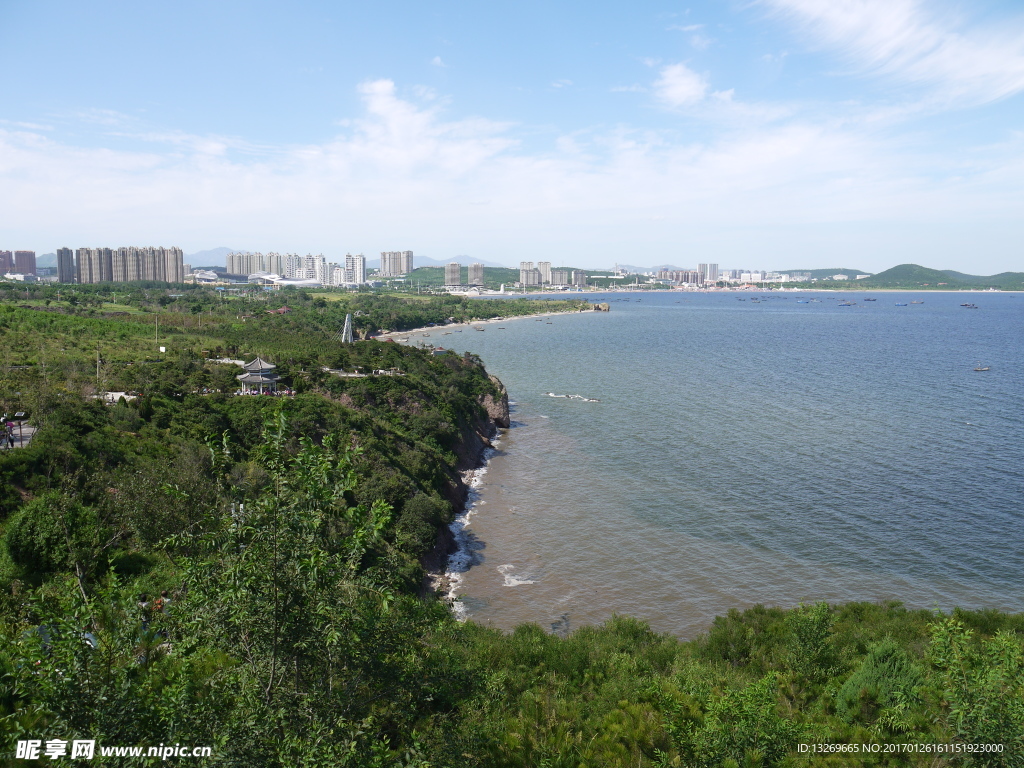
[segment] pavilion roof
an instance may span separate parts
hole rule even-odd
[[[280,377],[272,373],[247,373],[236,376],[237,380],[244,384],[269,384],[276,383]]]
[[[243,368],[247,371],[254,372],[269,371],[274,369],[277,367],[259,357],[256,357],[253,361],[243,364]]]

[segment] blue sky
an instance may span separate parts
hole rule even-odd
[[[709,260],[733,268],[853,267],[875,272],[905,261],[981,274],[1024,269],[1024,11],[1018,3],[893,0],[759,0],[731,3],[420,3],[98,2],[0,0],[0,249],[176,244],[190,252],[220,246],[329,255],[407,249],[439,260],[461,255],[513,265],[522,259],[596,268],[619,263],[690,266]]]

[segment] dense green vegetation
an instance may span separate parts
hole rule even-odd
[[[445,272],[444,267],[420,267],[408,274],[405,279],[405,289],[411,290],[443,287],[445,280]],[[484,267],[484,288],[491,290],[499,290],[503,284],[509,288],[519,281],[519,269],[490,267]],[[462,266],[461,271],[462,285],[468,285],[468,266]]]
[[[970,288],[977,289],[997,288],[1007,290],[1024,290],[1024,273],[1013,273],[1009,272],[991,276],[968,275],[950,270],[937,270],[913,264],[902,264],[868,278],[860,282],[871,287],[929,289],[940,289],[949,290]]]
[[[856,274],[867,274],[856,270],[841,269],[815,270],[779,270],[786,273],[794,271],[810,273],[812,278],[826,281],[825,286],[834,289],[868,290],[873,288],[923,290],[963,290],[968,289],[983,290],[991,288],[1002,290],[1024,290],[1024,272],[1008,272],[990,276],[969,275],[951,270],[938,270],[914,264],[903,264],[860,280],[853,279]],[[846,274],[852,279],[846,281],[829,281],[834,274]],[[806,283],[792,283],[793,287],[808,287]]]
[[[225,297],[201,290],[83,288],[72,294],[30,289],[0,297],[0,401],[5,411],[25,410],[39,431],[27,447],[0,453],[0,761],[11,765],[17,739],[96,739],[102,745],[206,744],[215,748],[211,766],[536,766],[1021,765],[1024,760],[1024,616],[982,611],[945,615],[888,604],[811,605],[789,610],[759,606],[717,618],[706,634],[689,642],[659,634],[625,616],[562,638],[526,625],[509,634],[455,621],[445,605],[424,592],[424,568],[444,555],[442,531],[465,492],[457,471],[472,464],[491,422],[483,407],[502,395],[478,359],[368,340],[344,346],[337,341],[345,311],[352,311],[361,332],[537,310],[538,304],[347,295],[337,302],[298,291]],[[258,354],[275,362],[293,397],[232,397],[238,366],[209,361],[221,355],[248,359]],[[1001,744],[1002,752],[974,754],[882,751],[885,745]],[[402,374],[341,378],[325,370],[397,370]],[[134,391],[139,397],[107,404],[92,396],[102,391]],[[156,758],[136,758],[131,765],[157,765]],[[800,752],[802,744],[832,751]]]

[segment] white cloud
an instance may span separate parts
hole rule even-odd
[[[954,220],[963,229],[1012,244],[1024,234],[1017,210],[1024,188],[1024,137],[974,152],[926,154],[901,141],[835,120],[789,117],[778,122],[735,119],[742,109],[726,93],[711,93],[698,75],[696,85],[676,98],[702,100],[702,111],[727,115],[699,140],[669,131],[638,131],[626,126],[553,137],[549,146],[529,149],[517,139],[535,129],[478,118],[451,119],[445,100],[411,101],[388,79],[359,85],[363,108],[329,141],[299,146],[236,147],[220,136],[192,137],[171,130],[151,131],[151,150],[118,148],[115,136],[106,147],[86,148],[41,132],[0,130],[0,206],[4,237],[40,251],[91,244],[165,243],[196,251],[216,243],[341,255],[347,250],[379,251],[395,241],[438,256],[467,251],[512,264],[524,253],[568,256],[586,264],[612,263],[622,252],[704,242],[722,264],[777,248],[788,264],[813,260],[827,240],[830,257],[847,238],[826,238],[827,232],[857,232],[854,242],[881,262],[857,264],[871,270],[908,260],[907,242],[931,257],[951,248],[941,227]],[[974,251],[998,255],[999,249],[975,247]],[[905,231],[897,248],[892,231]],[[229,151],[209,151],[226,143]]]
[[[659,78],[653,83],[653,88],[658,99],[668,106],[675,108],[689,106],[702,101],[709,87],[706,78],[690,69],[685,64],[677,63],[665,67],[661,69]]]
[[[814,41],[838,49],[860,68],[909,83],[933,88],[938,98],[969,103],[982,103],[1003,98],[1024,90],[1024,21],[1020,17],[1004,19],[998,24],[972,25],[948,12],[940,16],[937,3],[926,4],[918,0],[761,0],[763,5],[797,22]]]
[[[573,84],[571,80],[565,79],[560,79],[552,82],[551,85],[552,88],[562,88],[570,86]]]
[[[447,66],[442,60],[440,56],[436,56],[431,60],[431,64],[434,66],[443,68]]]

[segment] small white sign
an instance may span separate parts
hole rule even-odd
[[[160,346],[158,350],[162,353],[166,352],[166,347],[164,346]]]

